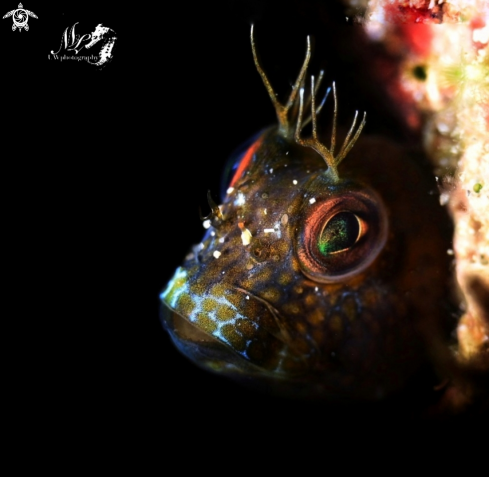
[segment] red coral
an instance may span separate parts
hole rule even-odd
[[[433,30],[431,25],[423,24],[403,24],[398,26],[401,34],[404,38],[412,53],[421,57],[427,57],[430,52],[433,35]]]
[[[473,30],[482,28],[486,26],[486,24],[485,19],[481,16],[474,16],[470,21],[470,28]]]
[[[385,17],[387,21],[397,23],[441,23],[443,15],[443,5],[436,5],[431,9],[429,8],[430,0],[420,0],[416,1],[408,0],[398,0],[397,2],[387,3],[384,7]]]
[[[486,26],[486,22],[484,18],[481,16],[477,16],[472,18],[469,25],[472,31],[483,28]],[[478,41],[473,41],[473,43],[474,47],[478,50],[486,47],[487,45],[487,41],[486,43],[482,43]]]

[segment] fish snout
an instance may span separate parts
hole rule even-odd
[[[292,343],[279,315],[267,302],[244,290],[222,282],[206,287],[200,287],[198,281],[188,280],[184,269],[180,268],[161,295],[163,305],[161,316],[164,327],[169,333],[176,347],[186,356],[201,367],[216,372],[227,374],[272,375],[276,377],[286,377],[303,373],[307,365],[304,350],[300,350]]]

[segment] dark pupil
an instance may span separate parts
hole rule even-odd
[[[355,244],[359,234],[359,224],[358,220],[354,214],[349,212],[340,212],[331,219],[329,221],[323,230],[317,244],[322,255],[326,255],[346,249]]]

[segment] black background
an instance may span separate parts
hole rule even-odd
[[[242,1],[168,4],[162,7],[83,2],[77,5],[23,3],[40,18],[29,20],[30,31],[12,32],[10,18],[0,22],[3,70],[4,166],[4,217],[9,283],[17,298],[10,350],[14,402],[33,402],[33,418],[54,422],[68,433],[88,427],[92,436],[121,434],[129,439],[164,435],[185,446],[190,435],[203,443],[239,440],[240,445],[312,445],[312,434],[319,448],[333,441],[342,444],[344,433],[360,438],[378,425],[389,435],[439,428],[447,423],[422,419],[417,396],[382,403],[354,405],[297,402],[258,394],[198,369],[176,351],[159,323],[159,294],[193,243],[199,242],[203,231],[199,216],[199,206],[207,214],[206,195],[208,189],[218,199],[221,169],[230,153],[259,129],[275,121],[274,110],[253,63],[249,41],[250,25],[255,24],[255,37],[262,64],[281,98],[285,98],[303,60],[307,35],[312,35],[313,51],[310,72],[325,68],[325,84],[336,81],[340,105],[340,122],[348,125],[355,109],[369,111],[365,133],[387,134],[398,140],[410,140],[392,106],[370,79],[367,56],[359,33],[339,2]],[[51,50],[58,51],[64,29],[78,22],[77,34],[89,33],[100,22],[117,32],[113,61],[101,70],[81,62],[53,62],[47,58]]]

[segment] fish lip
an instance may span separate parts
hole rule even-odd
[[[164,328],[169,334],[173,343],[181,353],[201,368],[221,374],[227,374],[233,377],[237,375],[267,375],[267,370],[253,363],[238,353],[229,345],[201,329],[166,303],[164,301],[160,313],[160,319]]]
[[[266,300],[247,290],[230,283],[226,286],[230,292],[245,297],[244,301],[255,304],[263,310],[259,314],[260,320],[256,321],[248,316],[244,310],[241,319],[247,319],[257,327],[262,327],[262,338],[264,331],[270,341],[270,350],[279,346],[282,350],[278,355],[276,350],[267,355],[262,355],[257,359],[249,355],[248,344],[252,342],[250,337],[245,350],[238,350],[221,338],[205,330],[182,310],[178,308],[177,299],[168,292],[170,285],[160,296],[162,304],[160,312],[160,317],[163,327],[169,334],[174,344],[180,352],[196,364],[206,369],[226,374],[256,375],[272,377],[279,380],[304,373],[309,366],[308,358],[299,353],[290,335],[286,322],[277,309]],[[288,356],[288,362],[287,369],[282,368],[282,360],[281,356]],[[185,274],[179,271],[177,278]]]

